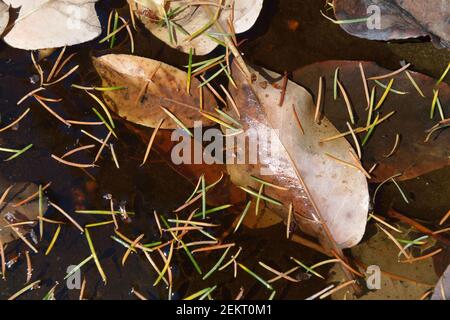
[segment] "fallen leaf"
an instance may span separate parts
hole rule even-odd
[[[1,205],[0,210],[0,240],[5,244],[18,238],[16,234],[12,231],[10,227],[4,227],[9,224],[34,220],[37,224],[37,217],[39,214],[39,198],[37,197],[30,201],[18,207],[14,207],[14,204],[18,203],[37,193],[38,191],[38,186],[32,183],[22,182],[18,183],[14,183],[14,186],[10,190],[5,200]],[[26,225],[15,228],[23,234],[29,233],[34,225]],[[12,183],[6,182],[2,177],[0,180],[0,185],[2,188],[2,194]],[[47,201],[43,201],[43,212],[47,211]]]
[[[369,196],[367,182],[364,176],[359,170],[342,164],[329,157],[327,153],[352,164],[352,159],[349,153],[350,146],[344,139],[328,144],[320,143],[320,139],[338,133],[332,124],[325,118],[319,126],[314,121],[315,107],[310,94],[302,87],[288,80],[283,106],[278,106],[284,80],[280,75],[264,70],[260,72],[253,71],[253,89],[248,85],[242,73],[234,66],[233,74],[239,89],[230,88],[242,117],[240,121],[245,131],[256,133],[258,137],[258,164],[229,164],[227,167],[232,180],[237,185],[258,190],[260,184],[250,177],[255,176],[288,190],[281,190],[267,186],[263,193],[282,202],[284,207],[267,204],[286,218],[288,205],[292,201],[295,212],[294,217],[301,230],[320,239],[325,248],[332,249],[352,247],[360,241],[364,233],[369,205]],[[266,154],[267,145],[260,142],[269,138],[273,152],[271,155]],[[294,108],[305,134],[303,134],[294,113]],[[257,85],[265,81],[271,84],[266,86]]]
[[[28,50],[33,50],[60,47],[74,45],[89,41],[97,37],[101,32],[101,26],[95,10],[95,3],[99,0],[73,0],[69,1],[49,0],[3,0],[14,8],[20,8],[19,14],[12,27],[4,37],[5,42],[13,47]]]
[[[369,17],[369,21],[356,22],[352,23],[341,23],[340,26],[347,32],[355,36],[372,40],[384,40],[382,41],[416,38],[430,36],[438,46],[450,48],[450,26],[447,19],[450,15],[450,3],[446,0],[425,1],[405,0],[333,0],[336,19],[341,21],[359,19]],[[379,22],[379,28],[376,24],[377,18]]]
[[[207,29],[204,33],[193,39],[188,39],[191,35],[205,27],[212,19],[217,10],[217,5],[218,1],[211,1],[212,5],[206,5],[207,2],[197,1],[200,5],[195,5],[195,1],[145,0],[128,0],[132,7],[133,11],[151,33],[168,45],[181,51],[188,53],[194,47],[196,55],[203,55],[208,54],[219,44],[207,36],[209,32],[212,37],[218,38],[213,32],[217,32],[213,26]],[[233,23],[236,34],[242,33],[250,29],[256,21],[259,15],[263,5],[263,0],[229,0],[225,0],[219,19],[223,25],[228,25],[228,18],[232,16],[231,3],[234,1],[234,18]],[[173,39],[171,40],[171,34],[164,21],[164,9],[166,13],[177,8],[181,8],[187,4],[187,6],[173,18],[174,23],[171,23],[173,31]],[[183,28],[186,32],[181,31]]]
[[[428,142],[424,142],[428,134],[426,131],[433,127],[440,119],[438,110],[436,109],[434,121],[430,119],[430,112],[436,80],[420,73],[408,71],[427,98],[422,98],[404,71],[394,77],[392,89],[408,94],[398,94],[390,92],[380,109],[381,117],[395,110],[395,113],[388,121],[377,126],[369,140],[362,150],[364,167],[369,170],[375,163],[379,163],[372,175],[371,182],[380,182],[398,173],[403,173],[397,180],[407,180],[444,167],[450,164],[450,148],[448,143],[450,136],[450,130],[443,130],[435,133]],[[359,66],[359,61],[327,61],[310,65],[295,71],[293,77],[295,81],[316,94],[318,86],[318,80],[320,76],[324,77],[326,84],[323,99],[324,114],[337,127],[340,132],[347,132],[348,113],[343,98],[334,101],[333,96],[334,71],[339,67],[339,78],[345,88],[351,100],[356,119],[354,128],[366,126],[368,113],[367,108],[367,102]],[[361,62],[367,78],[387,74],[393,71],[382,68],[371,62]],[[440,83],[439,98],[443,107],[450,104],[450,87],[444,83]],[[370,93],[372,87],[377,87],[375,105],[379,101],[385,90],[369,79],[368,84]],[[397,149],[390,157],[386,157],[394,147],[397,133],[401,136]],[[390,79],[378,80],[386,86]],[[353,144],[353,138],[348,134],[347,139]],[[360,142],[364,137],[365,133],[360,133]],[[375,117],[376,112],[373,113],[372,122]]]
[[[131,55],[120,55],[110,54],[93,59],[93,63],[103,82],[104,87],[124,86],[125,89],[104,91],[104,97],[108,106],[121,117],[134,123],[154,128],[162,118],[167,118],[160,128],[165,129],[178,129],[178,124],[162,110],[161,106],[167,109],[181,121],[188,128],[194,127],[194,121],[202,121],[203,126],[208,126],[214,123],[200,115],[200,99],[198,87],[201,83],[193,77],[191,85],[191,94],[188,94],[186,89],[187,73],[164,63],[154,60]],[[214,98],[207,88],[203,88],[203,103],[205,111],[212,111],[216,105]]]
[[[367,282],[372,285],[376,285],[377,276],[379,275],[380,285],[379,289],[374,288],[362,296],[357,298],[343,290],[337,292],[332,296],[334,300],[348,299],[367,300],[417,300],[436,283],[438,277],[434,271],[433,263],[433,259],[430,258],[412,263],[399,263],[398,258],[399,249],[385,233],[377,229],[375,234],[369,239],[359,244],[351,249],[351,255],[361,271],[365,273]],[[327,281],[331,283],[342,280],[343,276],[342,272],[337,263],[329,272],[330,277]],[[403,234],[398,234],[392,231],[395,237],[412,240],[418,236],[413,233],[409,237],[407,229],[401,228]],[[400,278],[412,280],[411,281],[399,280]],[[381,272],[377,274],[377,266]],[[369,225],[368,230],[374,230]],[[401,259],[405,259],[402,255]],[[371,269],[367,268],[371,265]]]
[[[450,300],[450,266],[448,266],[446,270],[437,283],[432,296],[430,300]]]
[[[0,1],[0,34],[1,36],[7,26],[9,21],[9,6],[6,4],[1,0]]]

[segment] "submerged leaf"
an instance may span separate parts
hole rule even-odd
[[[155,128],[162,118],[167,118],[160,128],[165,129],[175,129],[180,127],[174,117],[169,117],[163,108],[167,110],[188,128],[194,127],[194,121],[202,120],[204,126],[212,125],[212,121],[205,120],[200,113],[200,101],[199,90],[193,89],[198,87],[200,83],[196,78],[192,79],[192,91],[190,95],[185,90],[187,73],[169,65],[155,60],[129,55],[120,55],[110,54],[94,59],[94,65],[103,81],[103,86],[125,86],[123,90],[106,91],[102,93],[108,106],[121,117],[134,123]],[[215,100],[211,93],[204,87],[203,97],[204,110],[209,111],[213,110],[215,106]]]
[[[8,4],[15,8],[20,8],[19,14],[10,31],[4,37],[5,42],[14,47],[27,50],[32,50],[62,47],[68,45],[74,45],[91,40],[101,34],[101,26],[95,10],[95,3],[99,0],[73,0],[69,1],[49,0],[3,0]]]
[[[434,292],[431,298],[431,300],[450,300],[450,266],[448,266],[446,270],[436,285]]]
[[[428,142],[425,142],[429,130],[441,119],[437,116],[431,121],[429,116],[436,80],[419,73],[408,71],[416,83],[427,97],[423,99],[405,72],[400,73],[394,76],[393,89],[408,93],[398,94],[390,92],[382,106],[372,114],[372,123],[379,111],[381,118],[395,111],[388,121],[376,126],[362,150],[362,161],[365,168],[370,169],[375,163],[379,163],[372,175],[371,182],[380,182],[394,175],[402,173],[396,180],[407,180],[444,167],[450,164],[450,147],[448,143],[450,136],[450,130],[439,130],[434,133]],[[343,99],[333,100],[333,92],[332,83],[335,69],[339,67],[342,83],[348,91],[357,121],[354,128],[366,127],[368,115],[367,100],[358,61],[327,61],[306,66],[294,72],[294,80],[313,92],[317,92],[317,80],[322,75],[327,83],[323,98],[323,110],[328,119],[342,132],[348,132],[347,122],[348,114]],[[361,62],[367,78],[384,75],[392,72],[383,68],[372,62]],[[439,91],[439,98],[443,106],[448,106],[450,102],[450,88],[446,83],[441,83]],[[375,106],[386,90],[378,86],[375,81],[367,80],[369,88],[376,87]],[[389,83],[389,78],[379,80],[385,84]],[[366,136],[364,132],[359,135],[360,141]],[[395,147],[397,133],[401,138]],[[347,139],[353,143],[352,135],[347,135]],[[393,154],[386,157],[393,150]]]
[[[416,38],[430,36],[440,46],[450,48],[450,26],[447,19],[450,15],[450,3],[446,0],[422,1],[408,0],[335,0],[333,1],[336,18],[342,28],[347,32],[355,36],[372,40],[382,40],[386,41],[390,40]],[[368,18],[368,21],[363,21],[351,23],[342,23],[346,21],[354,21],[361,18]]]
[[[23,182],[21,183],[15,183],[8,193],[5,200],[0,205],[0,239],[4,244],[17,239],[17,236],[13,230],[9,227],[6,226],[9,224],[18,223],[32,220],[36,221],[39,214],[39,197],[37,196],[38,190],[38,186],[32,183],[27,183]],[[12,184],[0,177],[0,187],[1,189],[0,194],[4,194],[5,190]],[[30,232],[33,225],[16,226],[17,231],[23,234]],[[36,195],[34,198],[24,204],[19,206],[14,205],[34,195]],[[43,204],[43,212],[45,212],[47,208],[46,200]]]
[[[217,11],[217,5],[220,1],[211,1],[212,5],[199,1],[199,5],[192,4],[191,0],[174,1],[168,0],[128,0],[135,14],[139,17],[150,32],[170,46],[188,54],[191,48],[195,48],[195,55],[204,55],[212,51],[219,44],[212,38],[217,38],[216,31],[213,25],[213,18]],[[218,19],[225,25],[227,25],[229,17],[234,16],[233,24],[236,34],[242,33],[250,29],[256,21],[262,8],[263,0],[225,0]],[[234,1],[234,11],[233,14],[231,5]]]
[[[301,230],[319,238],[325,247],[333,249],[333,246],[344,248],[356,245],[364,235],[369,203],[369,196],[367,182],[363,174],[356,169],[341,164],[330,158],[327,153],[348,162],[353,162],[349,152],[350,146],[344,139],[328,144],[320,143],[320,139],[338,133],[333,125],[324,118],[320,125],[314,122],[315,107],[310,94],[302,87],[288,80],[283,104],[280,108],[279,102],[282,92],[281,88],[284,81],[280,75],[268,71],[254,72],[252,88],[249,86],[238,69],[234,68],[234,75],[239,89],[229,88],[242,115],[241,122],[248,135],[256,134],[258,138],[258,164],[229,164],[228,168],[232,181],[238,185],[258,190],[259,184],[252,176],[258,177],[267,182],[285,189],[266,187],[263,193],[284,203],[285,207],[270,206],[286,218],[287,214],[287,205],[292,201],[295,212],[294,217]],[[267,153],[269,143],[272,148],[272,153]],[[260,142],[269,140],[268,144]],[[300,129],[299,122],[303,125]]]

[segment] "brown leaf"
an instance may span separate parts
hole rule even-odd
[[[38,192],[38,186],[32,183],[20,182],[22,183],[15,183],[8,193],[6,198],[3,203],[0,204],[0,240],[5,244],[18,238],[12,229],[4,226],[10,224],[33,220],[37,222],[37,217],[39,213],[39,198],[37,197],[30,201],[18,207],[13,206]],[[0,177],[1,194],[12,184]],[[15,228],[23,234],[30,232],[33,225],[28,225]],[[44,203],[43,212],[45,212],[47,208],[47,203],[45,200]]]
[[[250,186],[255,190],[259,190],[259,184],[249,176],[253,175],[288,190],[280,190],[266,186],[265,195],[283,202],[283,207],[269,205],[286,218],[288,203],[293,202],[296,220],[302,230],[314,236],[319,237],[324,246],[331,249],[351,247],[357,244],[363,236],[367,218],[369,199],[367,182],[363,174],[355,168],[344,165],[330,158],[327,153],[351,164],[352,159],[349,153],[350,146],[344,139],[328,144],[319,143],[320,139],[338,133],[333,125],[324,118],[320,125],[314,123],[315,106],[309,93],[303,88],[290,81],[287,84],[284,103],[280,108],[278,104],[283,90],[283,76],[264,70],[260,72],[252,71],[254,82],[251,88],[240,71],[235,66],[233,74],[238,85],[238,89],[229,88],[242,115],[241,122],[247,133],[251,131],[256,132],[259,139],[266,139],[270,135],[270,143],[276,151],[269,156],[265,152],[265,145],[258,141],[258,164],[232,164],[227,166],[233,182],[244,187]],[[272,84],[265,86],[258,85],[265,81]],[[304,129],[300,128],[294,109]]]
[[[425,1],[407,0],[333,0],[335,15],[337,20],[347,20],[358,19],[368,17],[375,19],[374,12],[370,8],[379,8],[379,16],[380,28],[372,27],[371,20],[369,20],[369,24],[365,22],[357,23],[343,23],[339,25],[347,32],[355,36],[372,40],[382,40],[386,41],[390,40],[416,38],[430,36],[439,46],[450,48],[450,26],[448,23],[448,18],[450,14],[450,3],[446,0]]]
[[[179,127],[160,107],[164,107],[172,113],[188,128],[194,127],[194,121],[202,120],[203,126],[214,124],[199,113],[200,99],[198,87],[201,83],[196,79],[192,78],[191,95],[186,91],[187,73],[169,65],[155,60],[129,55],[120,55],[110,54],[94,59],[93,63],[103,82],[103,86],[107,87],[120,86],[125,86],[125,89],[105,91],[104,96],[108,106],[121,117],[134,123],[154,128],[162,118],[166,118],[161,128],[166,129],[175,129]],[[206,111],[212,111],[216,105],[214,98],[207,88],[203,88],[203,104]]]
[[[409,71],[414,80],[425,94],[426,98],[421,97],[407,76],[405,72],[396,75],[392,88],[408,94],[397,94],[390,92],[380,109],[381,117],[395,110],[395,113],[388,121],[377,126],[368,142],[363,148],[363,164],[368,170],[375,163],[380,163],[372,175],[372,182],[380,182],[398,173],[403,174],[396,179],[407,180],[444,167],[450,164],[449,147],[450,130],[443,130],[433,135],[429,142],[424,142],[427,135],[427,131],[439,121],[439,113],[436,109],[434,120],[430,120],[430,112],[436,80],[422,74]],[[320,76],[324,77],[326,84],[324,95],[324,113],[333,124],[342,132],[347,132],[348,115],[344,100],[340,98],[335,102],[333,98],[333,82],[335,70],[339,67],[339,78],[349,94],[357,121],[354,127],[365,127],[368,111],[366,97],[358,61],[327,61],[306,66],[294,72],[294,80],[307,88],[312,92],[317,93],[317,83]],[[361,62],[367,78],[387,74],[393,71],[382,68],[371,62]],[[447,84],[441,83],[439,93],[439,97],[445,113],[445,106],[450,105],[450,88]],[[385,90],[373,81],[368,81],[369,88],[376,86],[377,94],[376,105]],[[395,143],[397,133],[402,136],[397,149],[393,155],[387,158]],[[386,85],[389,79],[378,80]],[[365,133],[359,135],[361,142],[364,137]],[[350,135],[346,137],[353,143]]]

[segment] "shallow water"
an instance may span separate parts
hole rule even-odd
[[[119,171],[109,157],[101,163],[101,167],[89,170],[90,176],[81,170],[64,166],[50,158],[51,153],[59,155],[77,146],[79,141],[86,145],[92,142],[81,133],[78,127],[67,128],[30,99],[18,107],[15,102],[37,86],[29,81],[35,74],[29,53],[10,48],[2,42],[0,46],[0,103],[1,123],[8,123],[30,106],[33,110],[20,124],[19,131],[8,131],[1,134],[0,145],[7,147],[22,147],[33,142],[34,147],[15,161],[0,163],[1,173],[11,181],[30,181],[40,184],[53,183],[48,193],[49,198],[70,213],[77,209],[107,209],[110,203],[102,197],[109,193],[118,201],[126,201],[126,208],[137,213],[124,232],[133,239],[142,233],[146,233],[145,243],[158,240],[157,230],[153,222],[153,209],[160,213],[170,212],[185,200],[192,192],[192,185],[176,173],[158,156],[152,155],[149,160],[152,164],[140,169],[139,165],[146,146],[117,121],[119,139],[115,144],[121,167]],[[255,28],[241,37],[249,40],[241,47],[250,62],[278,71],[292,71],[307,64],[328,59],[358,59],[373,60],[386,67],[397,69],[401,60],[413,62],[416,70],[438,77],[450,59],[448,51],[435,49],[431,44],[389,44],[354,38],[319,15],[323,5],[320,1],[302,0],[268,0]],[[143,255],[131,255],[124,268],[120,263],[125,249],[119,244],[111,240],[112,226],[92,230],[93,241],[108,278],[108,284],[104,287],[94,263],[84,266],[82,276],[87,279],[86,299],[135,299],[130,292],[132,286],[151,299],[167,299],[167,289],[160,285],[156,289],[151,285],[157,276]],[[47,224],[39,255],[32,255],[33,279],[42,279],[41,289],[26,293],[23,298],[40,299],[57,281],[61,283],[56,290],[56,299],[78,299],[79,290],[68,290],[62,282],[68,266],[77,264],[90,254],[86,240],[75,227],[64,228],[52,252],[46,258],[42,253],[51,241],[55,227]],[[257,266],[259,260],[279,270],[286,270],[294,266],[288,257],[295,256],[308,265],[325,259],[322,255],[286,240],[284,226],[278,225],[268,229],[252,230],[246,228],[227,240],[245,248],[239,261],[266,278],[272,277],[270,273]],[[129,44],[110,50],[94,41],[88,44],[68,48],[66,53],[79,52],[70,65],[80,64],[80,72],[61,85],[52,87],[41,93],[47,97],[63,98],[63,102],[52,105],[64,119],[95,121],[90,110],[95,103],[81,92],[70,88],[70,83],[95,84],[98,80],[91,67],[90,56],[108,53],[129,53]],[[209,286],[218,285],[213,297],[230,299],[237,295],[241,286],[245,288],[245,299],[265,299],[271,294],[245,273],[239,272],[238,278],[234,281],[231,269],[216,274],[206,281],[201,281],[183,251],[178,251],[173,265],[174,283],[174,298],[181,298]],[[422,218],[427,218],[424,212],[434,213],[433,218],[450,206],[447,195],[450,189],[448,168],[402,184],[407,191],[416,195],[412,206],[404,207],[395,189],[385,188],[380,196],[381,207],[394,202],[400,209]],[[186,64],[187,56],[169,48],[145,31],[136,36],[136,54],[157,59],[176,66]],[[22,253],[17,263],[7,270],[7,281],[0,281],[0,299],[5,299],[24,286],[26,275],[26,263],[23,253],[27,248],[21,241],[8,244],[7,255],[10,259],[18,253]],[[293,275],[303,280],[298,284],[276,282],[277,299],[302,299],[318,291],[325,284],[316,278],[304,279],[304,274],[299,272]],[[220,258],[220,253],[199,256],[198,261],[205,272]],[[81,224],[103,221],[101,217],[76,215],[77,221]],[[104,23],[109,10],[104,0],[96,7]],[[45,71],[50,69],[58,51],[41,63]],[[122,1],[109,1],[114,7],[121,8],[122,16],[129,17]],[[106,132],[104,128],[87,128],[94,136],[103,137]],[[220,222],[229,223],[233,217],[227,212],[218,214]],[[81,163],[89,162],[89,153],[80,153],[75,160]],[[61,219],[60,214],[50,208],[48,218]],[[298,21],[298,28],[292,31],[293,20]],[[319,272],[326,274],[327,268],[323,267]]]

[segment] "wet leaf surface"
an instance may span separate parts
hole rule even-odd
[[[435,88],[436,80],[421,74],[409,71],[412,76],[427,98],[422,98],[404,72],[394,76],[392,89],[408,94],[397,94],[391,91],[379,110],[382,117],[395,110],[394,115],[376,127],[367,143],[363,148],[363,165],[368,169],[378,162],[377,167],[373,173],[371,182],[380,182],[398,173],[403,174],[396,179],[407,180],[444,167],[450,164],[449,130],[442,130],[433,135],[429,141],[425,142],[429,130],[439,121],[439,116],[436,112],[434,119],[430,120],[430,112]],[[295,81],[309,89],[316,96],[319,76],[323,76],[326,82],[324,94],[323,112],[337,128],[341,132],[347,132],[348,113],[342,96],[335,101],[333,97],[334,71],[339,67],[339,78],[348,93],[356,118],[355,127],[366,127],[368,114],[366,97],[358,61],[328,61],[310,65],[295,71],[293,77]],[[361,62],[367,78],[387,74],[393,71],[382,68],[371,62]],[[441,83],[439,89],[439,98],[444,109],[444,115],[449,111],[444,107],[450,104],[450,88],[446,83]],[[385,90],[373,81],[368,80],[369,92],[372,87],[376,87],[376,95],[375,104],[379,101]],[[394,147],[397,133],[401,136],[397,149],[390,157],[386,157]],[[390,78],[378,80],[386,86]],[[364,134],[360,134],[360,142],[364,138]],[[346,138],[352,141],[351,135]]]
[[[450,5],[447,0],[425,1],[403,0],[333,0],[334,9],[337,20],[351,20],[369,17],[369,21],[364,21],[357,23],[344,23],[340,24],[345,31],[355,36],[372,40],[396,40],[416,38],[430,36],[437,45],[450,48],[450,26],[447,20],[450,13]],[[378,18],[379,26],[376,25]]]
[[[5,0],[5,3],[16,9],[20,7],[18,16],[13,26],[4,37],[5,42],[14,47],[27,50],[31,50],[62,47],[68,45],[73,45],[89,41],[97,37],[101,32],[100,22],[95,10],[95,3],[99,0],[78,0],[69,2],[52,0]]]
[[[204,32],[199,33],[197,37],[191,39],[191,35],[201,30],[211,22],[217,10],[217,6],[203,7],[189,4],[190,1],[164,1],[154,0],[140,1],[128,0],[133,10],[146,27],[150,32],[168,45],[181,51],[188,53],[192,47],[196,55],[203,55],[207,54],[217,47],[218,43],[213,39],[218,37],[214,34],[215,30],[212,28]],[[231,5],[232,1],[228,0],[223,2],[223,8],[218,19],[226,26],[230,16],[234,17],[233,23],[236,34],[243,33],[252,27],[256,21],[263,5],[263,0],[240,0],[234,2],[234,14],[231,13]],[[164,13],[168,18],[170,27],[168,28]],[[170,17],[170,11],[177,13]],[[163,9],[163,2],[165,6]]]
[[[102,79],[104,87],[126,87],[119,90],[104,91],[104,97],[108,106],[121,117],[133,123],[155,128],[161,119],[166,119],[160,128],[167,129],[174,129],[179,128],[176,122],[167,115],[160,107],[165,108],[178,118],[186,127],[193,128],[195,121],[202,121],[204,126],[212,125],[212,121],[204,118],[200,113],[200,91],[196,88],[201,84],[196,78],[192,79],[192,91],[189,95],[186,89],[187,73],[176,68],[155,60],[129,55],[111,55],[94,58],[94,66]],[[216,106],[214,98],[207,88],[203,88],[203,104],[206,111],[212,111]]]
[[[257,95],[246,83],[242,74],[235,68],[233,75],[237,78],[238,89],[229,88],[242,115],[240,120],[244,130],[258,134],[258,164],[233,164],[228,166],[231,177],[235,184],[246,187],[250,186],[258,190],[258,183],[249,177],[252,175],[287,189],[283,190],[267,187],[266,194],[285,203],[284,209],[278,208],[286,218],[286,208],[291,200],[296,213],[295,217],[302,230],[312,235],[319,236],[326,247],[330,245],[325,239],[332,237],[339,247],[350,247],[358,243],[364,233],[369,202],[369,198],[366,179],[362,173],[356,169],[343,165],[326,155],[326,153],[347,162],[352,162],[349,152],[350,146],[344,139],[328,144],[320,143],[320,139],[338,133],[333,125],[324,118],[319,126],[314,123],[315,108],[310,94],[303,88],[290,81],[287,84],[283,106],[278,106],[283,89],[283,79],[277,74],[263,70],[255,73],[253,85]],[[263,142],[271,138],[272,153],[268,153],[269,147]],[[310,222],[318,219],[322,220],[326,225],[327,231],[317,222]],[[297,116],[303,127],[304,135],[297,120]],[[334,206],[339,201],[339,207]]]

